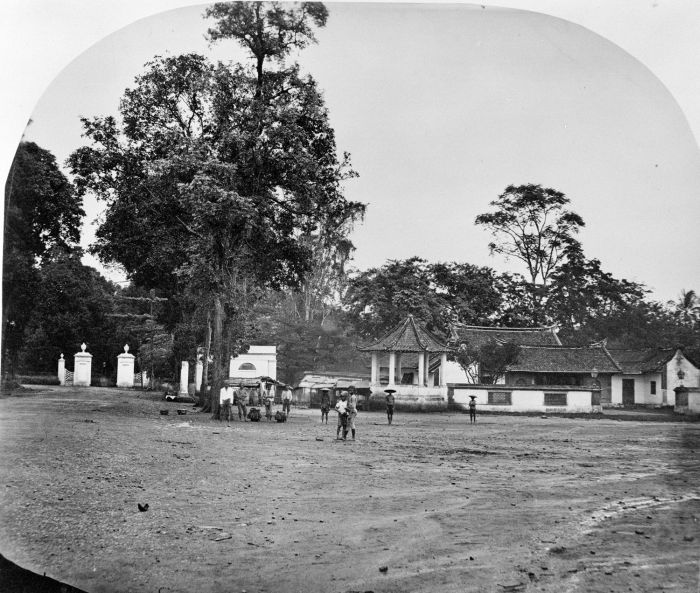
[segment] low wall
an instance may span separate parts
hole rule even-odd
[[[488,411],[511,412],[561,413],[593,413],[601,411],[600,400],[600,390],[588,388],[581,388],[565,386],[531,386],[448,384],[448,396],[451,406],[467,410],[471,395],[476,397],[477,410]]]
[[[677,388],[675,392],[675,401],[674,412],[685,414],[700,414],[700,388],[691,388],[679,389]]]

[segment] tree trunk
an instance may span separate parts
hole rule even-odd
[[[223,319],[224,316],[223,305],[220,295],[215,295],[214,300],[212,350],[213,367],[212,371],[212,386],[209,400],[210,404],[210,409],[213,419],[219,419],[219,412],[220,402],[219,393],[223,383],[222,364],[223,366],[222,355]]]
[[[207,332],[206,336],[203,360],[202,381],[198,395],[199,399],[198,403],[202,408],[206,407],[207,388],[209,368],[209,360],[211,349],[212,328],[211,323],[211,314],[210,310],[207,314]]]

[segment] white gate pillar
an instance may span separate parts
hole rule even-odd
[[[58,378],[60,385],[65,385],[65,360],[62,352],[58,361]]]
[[[203,375],[203,364],[202,360],[197,360],[196,364],[195,373],[195,390],[199,391],[201,390]]]
[[[135,356],[129,353],[129,347],[128,344],[124,346],[124,352],[118,356],[117,377],[117,387],[125,387],[130,388],[134,386],[134,366]]]
[[[380,384],[379,373],[378,356],[377,352],[372,352],[371,357],[371,376],[370,383],[372,386]]]
[[[92,355],[86,352],[86,343],[81,343],[81,352],[76,353],[74,356],[74,371],[73,386],[83,386],[88,387],[91,383],[91,371]]]
[[[396,353],[391,351],[389,358],[389,385],[394,387],[395,383],[396,361]]]
[[[179,389],[179,393],[187,395],[188,393],[189,367],[188,361],[182,361],[181,365],[180,380]]]

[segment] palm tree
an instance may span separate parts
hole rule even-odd
[[[683,289],[680,294],[678,301],[670,303],[674,310],[675,315],[681,324],[693,327],[697,324],[700,319],[700,300],[694,290],[687,290]]]

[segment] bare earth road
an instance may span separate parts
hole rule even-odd
[[[294,410],[289,423],[217,423],[204,414],[174,415],[183,405],[155,401],[156,396],[112,389],[53,388],[0,400],[0,553],[18,564],[90,592],[398,592],[543,591],[547,592],[700,591],[700,424],[503,416],[481,416],[475,427],[461,414],[398,414],[390,427],[381,413],[359,413],[357,442],[335,442],[335,417],[328,426],[320,425],[318,410]],[[137,503],[149,503],[148,512],[138,512]]]

